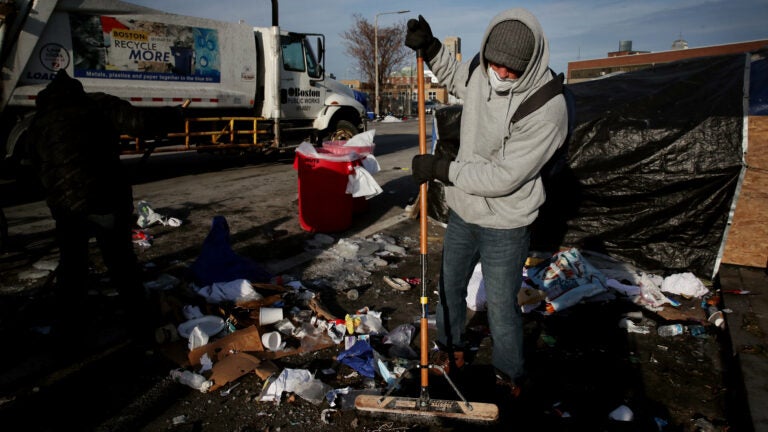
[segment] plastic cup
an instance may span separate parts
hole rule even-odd
[[[261,307],[260,310],[259,319],[260,325],[266,325],[275,323],[283,319],[283,312],[282,308],[277,308]]]
[[[625,405],[621,405],[614,410],[609,414],[609,417],[614,420],[619,421],[628,422],[634,420],[634,415],[631,409]]]
[[[266,333],[262,335],[262,343],[265,348],[271,351],[276,351],[280,349],[282,338],[281,334],[277,330],[272,332]]]

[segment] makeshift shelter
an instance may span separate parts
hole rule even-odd
[[[568,163],[547,188],[548,199],[535,225],[532,249],[549,251],[568,246],[603,252],[648,270],[664,273],[690,272],[707,279],[713,278],[721,262],[727,236],[747,166],[745,161],[750,97],[755,100],[757,110],[765,111],[765,51],[751,55],[747,53],[678,61],[643,70],[570,85],[576,104],[576,128],[569,143]],[[455,154],[461,108],[453,108],[435,114],[435,153]],[[440,203],[441,185],[432,182],[430,216],[444,222],[444,203]]]

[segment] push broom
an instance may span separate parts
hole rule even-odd
[[[420,361],[419,365],[421,382],[420,394],[418,398],[391,396],[392,391],[398,387],[399,381],[410,373],[403,373],[383,396],[373,395],[361,395],[356,397],[355,406],[357,410],[370,413],[380,413],[396,417],[402,416],[407,417],[442,418],[482,423],[489,423],[498,420],[498,407],[492,404],[467,401],[440,365],[429,364],[428,343],[427,252],[427,182],[420,184],[419,202],[420,212],[420,254],[422,274],[420,303],[421,307],[420,328]],[[425,100],[423,61],[423,50],[417,50],[417,59],[419,132],[419,154],[427,154],[426,135]],[[429,393],[429,368],[439,369],[462,401],[431,399]]]

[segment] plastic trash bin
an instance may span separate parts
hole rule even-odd
[[[357,146],[348,146],[346,140],[336,140],[334,141],[327,141],[323,142],[322,147],[325,150],[338,155],[348,155],[354,152],[360,155],[362,161],[368,154],[374,154],[375,144],[373,143]],[[353,214],[363,213],[369,209],[368,201],[365,197],[353,198]]]
[[[351,226],[354,201],[352,195],[346,193],[349,175],[354,173],[355,166],[360,166],[362,156],[356,153],[338,155],[322,148],[316,149],[310,145],[305,148],[303,144],[296,151],[294,167],[298,172],[298,196],[299,220],[301,228],[310,232],[336,232],[345,230]]]

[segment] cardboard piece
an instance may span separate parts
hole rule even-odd
[[[201,357],[207,353],[210,359],[215,363],[234,353],[245,351],[264,351],[259,330],[256,326],[252,326],[236,331],[224,337],[197,348],[189,352],[188,358],[191,365],[199,365]]]
[[[230,382],[234,381],[242,376],[255,370],[259,367],[261,360],[251,355],[242,352],[229,355],[218,361],[213,365],[211,379],[214,382],[209,391],[215,390]]]
[[[309,302],[309,306],[312,311],[319,317],[328,321],[332,321],[338,319],[319,302],[316,298],[312,298]]]
[[[278,374],[281,370],[277,365],[270,360],[263,360],[255,370],[255,373],[263,380],[265,380],[271,376]]]

